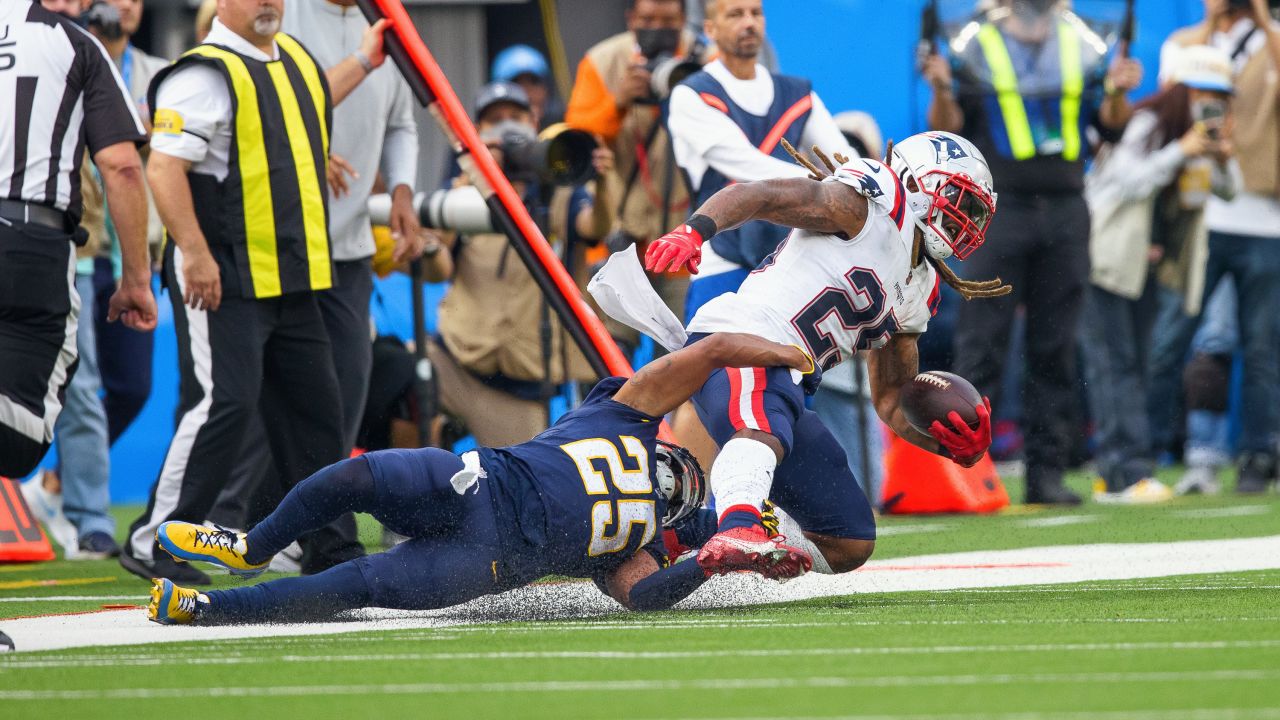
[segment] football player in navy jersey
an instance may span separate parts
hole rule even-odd
[[[782,367],[796,370],[801,385],[814,388],[821,372],[802,349],[747,335],[721,333],[653,362],[628,380],[614,377],[600,381],[580,406],[529,442],[505,448],[481,448],[459,456],[436,448],[379,451],[329,466],[296,485],[272,514],[246,534],[175,521],[159,526],[158,545],[181,561],[208,561],[250,578],[265,570],[272,556],[305,532],[321,527],[345,512],[366,512],[409,540],[384,553],[358,558],[312,576],[284,578],[242,588],[201,593],[163,579],[153,580],[148,618],[163,624],[260,622],[312,619],[355,608],[435,609],[523,586],[547,575],[593,578],[599,587],[629,609],[666,609],[703,583],[707,574],[693,561],[668,566],[663,530],[694,519],[707,493],[700,468],[686,450],[657,439],[661,419],[698,389],[713,371],[723,367]],[[779,536],[774,550],[763,551],[780,563],[790,557]]]

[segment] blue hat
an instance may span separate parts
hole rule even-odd
[[[527,95],[520,86],[508,81],[496,81],[483,86],[478,94],[474,109],[477,120],[490,106],[504,102],[510,103],[520,107],[527,111],[531,109],[531,105]]]
[[[491,80],[511,81],[522,74],[532,74],[545,81],[549,74],[549,66],[544,56],[537,50],[527,45],[517,44],[504,49],[495,57],[491,71]]]

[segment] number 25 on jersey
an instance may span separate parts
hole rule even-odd
[[[612,495],[610,483],[618,494],[638,496],[634,498],[603,498],[594,503],[591,512],[592,535],[587,554],[592,557],[618,552],[628,547],[634,526],[640,526],[642,537],[637,549],[651,541],[658,527],[652,482],[649,476],[649,453],[640,440],[630,436],[620,436],[627,462],[615,444],[604,438],[591,438],[565,444],[560,447],[576,464],[588,496]],[[613,534],[607,533],[611,525],[614,529]]]

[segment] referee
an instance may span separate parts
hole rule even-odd
[[[81,300],[75,290],[75,247],[87,237],[77,230],[81,215],[80,168],[85,146],[100,170],[120,238],[124,267],[121,282],[110,303],[107,317],[139,330],[152,330],[157,322],[146,243],[147,207],[137,145],[146,141],[143,126],[107,53],[93,37],[70,21],[31,2],[0,2],[0,177],[0,475],[19,478],[33,471],[48,449],[67,385],[77,366],[76,333]]]
[[[284,0],[219,0],[217,18],[206,40],[154,77],[146,104],[155,110],[148,179],[168,236],[163,270],[173,305],[179,346],[180,396],[177,427],[144,514],[133,523],[120,563],[143,578],[164,577],[185,585],[209,585],[207,575],[155,549],[154,530],[168,519],[203,523],[228,479],[254,414],[261,411],[267,436],[247,438],[250,443],[268,442],[280,477],[288,487],[341,457],[343,444],[342,404],[329,339],[317,295],[333,286],[334,274],[328,223],[328,162],[332,109],[384,60],[381,21],[365,30],[359,50],[325,71],[298,41],[280,31]],[[332,556],[330,564],[352,559]]]

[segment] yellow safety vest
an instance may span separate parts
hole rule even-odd
[[[240,296],[263,299],[294,292],[323,290],[332,287],[332,265],[328,227],[328,193],[326,176],[332,107],[328,87],[319,64],[294,38],[280,32],[275,39],[280,51],[279,60],[264,62],[214,45],[204,44],[191,49],[153,79],[149,100],[154,109],[158,86],[171,72],[190,63],[201,63],[218,69],[227,81],[233,104],[232,143],[226,179],[220,182],[206,175],[190,174],[197,218],[214,254],[224,268],[223,286],[238,279]],[[157,108],[156,125],[173,120]],[[237,277],[228,279],[226,271],[233,269]]]
[[[1017,77],[1004,38],[993,23],[983,23],[977,36],[991,74],[992,81],[1014,158],[1023,161],[1038,154],[1023,99],[1019,90]],[[1079,122],[1084,85],[1079,35],[1069,23],[1060,20],[1057,25],[1061,82],[1060,114],[1061,120],[1062,157],[1070,162],[1080,158],[1081,144]]]

